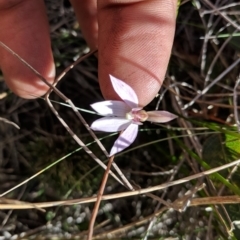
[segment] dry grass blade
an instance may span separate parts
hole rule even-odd
[[[27,202],[17,200],[9,199],[1,197],[0,198],[0,204],[5,204],[16,205],[14,204],[21,205],[32,205],[32,207],[37,209],[38,210],[42,212],[46,212],[45,211],[43,208],[39,207],[34,204]]]
[[[177,185],[188,182],[192,180],[200,178],[225,169],[239,164],[240,163],[240,159],[237,160],[232,162],[215,168],[186,177],[178,180],[172,181],[160,185],[152,186],[154,187],[145,188],[128,192],[124,192],[115,194],[103,195],[101,200],[110,200],[112,199],[128,197],[138,195],[145,194],[156,191],[161,190]],[[34,208],[33,205],[39,208],[44,208],[68,205],[82,204],[96,202],[97,198],[98,197],[87,197],[89,198],[84,198],[71,200],[48,202],[36,203],[20,205],[16,204],[0,204],[0,209],[30,209]],[[227,201],[225,197],[217,197],[223,199],[224,199],[225,202],[230,203],[236,203],[240,201],[240,197],[238,196],[230,196]]]
[[[236,125],[237,123],[238,132],[240,132],[240,123],[239,119],[238,106],[238,100],[237,102],[238,98],[237,100],[238,96],[238,92],[237,94],[238,87],[240,83],[240,75],[239,75],[236,81],[234,89],[233,103],[234,105],[234,114]]]
[[[0,121],[1,121],[14,126],[15,128],[20,129],[20,127],[15,123],[4,118],[0,117]]]
[[[214,10],[214,12],[218,13],[219,15],[234,27],[239,30],[240,30],[240,26],[230,19],[226,14],[222,12],[217,8],[208,0],[204,0],[204,2]]]
[[[188,147],[188,149],[192,149],[192,146],[194,146],[195,151],[199,153],[197,154],[201,156],[200,148],[201,149],[202,148],[198,138],[196,138],[196,136],[193,131],[190,130],[191,126],[191,123],[182,119],[180,124],[184,126],[187,130],[186,132],[192,137],[185,139],[185,143]],[[178,85],[175,86],[175,90],[177,93],[174,98],[174,95],[173,97],[173,102],[175,97],[178,104],[175,104],[177,109],[179,109],[181,112],[183,116],[188,117],[188,113],[183,106],[182,100],[179,97],[179,90]],[[197,163],[195,162],[191,163],[189,157],[186,157],[187,161],[188,159],[189,164],[195,173],[199,172]],[[213,189],[214,189],[214,185],[211,179],[207,178],[205,179],[212,188]],[[214,209],[216,213],[219,217],[219,219],[222,219],[222,217],[220,213],[219,214],[219,209],[220,208],[216,207]],[[204,191],[207,196],[209,196],[209,193],[207,189],[205,188],[204,187]],[[226,213],[226,211],[224,207],[222,207],[224,212]],[[213,194],[218,194],[213,191],[212,195]],[[227,230],[226,224],[223,224],[225,227]],[[192,100],[192,104],[193,102],[195,100]]]
[[[109,231],[97,235],[92,238],[95,239],[103,239],[109,236],[113,237],[120,233],[124,233],[129,229],[133,228],[134,227],[140,226],[150,221],[151,221],[152,218],[157,217],[168,209],[168,208],[164,206],[159,210],[142,219],[141,219],[119,228],[113,229]],[[195,198],[191,200],[188,207],[192,207],[209,205],[228,204],[239,204],[240,202],[240,197],[238,196],[216,196],[218,197],[213,197]],[[184,207],[184,202],[185,198],[180,198],[178,199],[172,203],[175,207],[181,209],[183,205]]]
[[[211,87],[212,87],[219,81],[235,67],[239,64],[240,60],[240,58],[239,58],[234,62],[225,70],[216,78],[207,86],[198,94],[194,97],[192,101],[191,101],[183,107],[183,110],[185,110],[191,106],[203,95],[207,92],[208,92]]]

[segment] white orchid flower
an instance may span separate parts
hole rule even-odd
[[[110,79],[112,84],[115,91],[123,101],[119,101],[111,100],[99,102],[92,104],[91,107],[99,114],[106,117],[101,118],[97,120],[92,123],[91,128],[95,131],[114,132],[118,131],[122,131],[120,135],[114,144],[110,152],[110,156],[114,155],[119,152],[123,150],[133,143],[136,138],[138,131],[139,126],[145,121],[155,122],[160,123],[164,123],[173,120],[178,116],[166,111],[149,111],[147,112],[138,106],[138,99],[136,94],[131,87],[121,80],[114,77],[110,75]]]

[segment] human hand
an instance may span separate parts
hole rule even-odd
[[[170,55],[172,46],[175,27],[176,12],[177,0],[99,0],[89,0],[85,1],[75,0],[71,0],[83,33],[87,41],[91,48],[98,47],[99,69],[99,79],[102,92],[106,99],[119,99],[117,95],[113,89],[109,78],[109,74],[116,76],[124,81],[133,88],[139,99],[139,105],[144,106],[152,100],[159,90],[163,81]],[[29,0],[14,0],[10,1],[0,0],[0,41],[6,44],[17,53],[38,71],[51,83],[53,81],[55,73],[50,41],[48,23],[45,11],[44,1],[40,0],[31,1]],[[43,95],[49,88],[17,59],[0,47],[0,65],[7,83],[10,88],[18,95],[24,98],[33,98]]]

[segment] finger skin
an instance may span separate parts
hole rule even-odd
[[[140,106],[145,106],[153,99],[159,90],[163,82],[169,60],[174,37],[176,14],[176,10],[177,0],[117,0],[98,0],[98,22],[99,26],[98,43],[99,71],[99,77],[101,89],[103,94],[106,99],[119,100],[119,98],[113,90],[109,77],[110,74],[124,81],[134,89],[139,99]]]
[[[0,0],[0,40],[18,54],[45,77],[49,82],[53,82],[55,71],[50,42],[48,22],[46,14],[44,2],[41,0],[12,0],[10,1]],[[0,66],[7,84],[11,89],[14,92],[18,95],[24,98],[34,98],[42,95],[47,91],[48,87],[30,70],[11,54],[1,47],[0,50]]]

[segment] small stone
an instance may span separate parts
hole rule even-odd
[[[8,231],[4,231],[3,234],[6,239],[8,239],[12,236]]]
[[[72,224],[73,222],[73,217],[69,216],[71,217],[66,218],[68,219],[66,220],[68,224]]]

